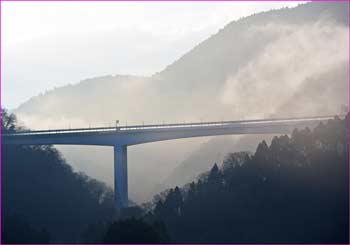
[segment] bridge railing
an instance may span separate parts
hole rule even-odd
[[[15,136],[24,135],[53,134],[76,133],[104,132],[117,131],[128,131],[146,129],[144,130],[157,129],[177,128],[198,127],[223,126],[245,124],[258,123],[285,122],[324,121],[336,117],[333,115],[331,116],[325,116],[303,117],[276,118],[268,119],[256,119],[246,120],[224,121],[201,122],[181,123],[161,124],[135,125],[115,127],[108,127],[80,128],[64,129],[42,130],[33,130],[21,131],[9,134],[3,134],[3,136]]]

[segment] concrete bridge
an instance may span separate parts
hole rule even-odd
[[[316,116],[318,117],[283,118],[265,119],[233,121],[202,122],[198,123],[168,124],[139,125],[116,127],[83,128],[67,129],[24,131],[6,134],[2,135],[3,144],[38,145],[55,145],[59,144],[70,145],[89,145],[114,146],[114,186],[116,206],[120,208],[128,207],[128,185],[127,162],[127,146],[174,139],[209,136],[226,135],[259,134],[289,134],[296,128],[314,127],[319,123],[334,118],[334,116]]]

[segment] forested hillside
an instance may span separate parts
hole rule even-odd
[[[55,148],[51,146],[30,146],[2,145],[2,205],[3,223],[2,238],[4,243],[8,243],[73,242],[79,241],[80,237],[88,225],[98,222],[112,220],[115,216],[113,191],[103,183],[89,177],[83,173],[76,173],[66,162]],[[2,110],[2,134],[22,129],[16,125],[16,117]]]
[[[229,154],[221,167],[215,164],[210,172],[206,173],[196,182],[192,182],[182,189],[178,188],[171,189],[159,196],[154,208],[145,218],[164,221],[172,239],[176,242],[201,243],[317,243],[348,243],[349,235],[349,215],[348,211],[349,199],[348,116],[343,120],[336,118],[318,126],[312,131],[308,128],[301,130],[295,130],[291,136],[284,135],[274,138],[269,146],[263,140],[258,146],[254,155],[242,152]]]

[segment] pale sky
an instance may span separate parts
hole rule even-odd
[[[2,105],[12,110],[33,96],[55,87],[78,82],[83,79],[99,76],[121,74],[150,75],[161,70],[202,41],[214,34],[231,21],[259,12],[284,7],[294,7],[302,2],[151,2],[19,2],[4,1],[2,5],[1,25],[2,47]]]

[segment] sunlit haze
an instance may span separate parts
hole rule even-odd
[[[2,79],[2,217],[1,243],[6,244],[212,244],[256,244],[260,243],[349,244],[349,144],[348,140],[349,92],[349,2],[323,1],[300,2],[296,1],[190,1],[148,2],[130,1],[52,2],[6,1],[2,3]]]
[[[199,43],[217,32],[230,22],[251,14],[272,9],[296,6],[301,2],[141,2],[13,2],[3,2],[1,19],[2,43],[2,103],[5,107],[13,109],[33,96],[51,89],[71,83],[76,83],[83,79],[99,76],[119,74],[144,75],[150,75],[163,69]]]

